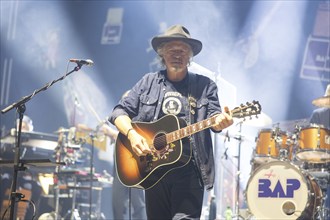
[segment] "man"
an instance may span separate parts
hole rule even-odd
[[[317,124],[324,126],[326,128],[330,129],[330,84],[328,84],[325,92],[324,96],[313,100],[313,104],[319,107],[320,108],[315,109],[312,114],[310,119],[310,123]]]
[[[133,152],[140,157],[154,155],[157,150],[154,146],[149,146],[145,137],[136,131],[132,126],[132,122],[153,122],[167,115],[174,115],[190,124],[201,121],[214,116],[215,120],[211,127],[203,130],[182,141],[184,150],[191,147],[192,153],[190,160],[184,165],[171,170],[154,185],[145,191],[147,219],[193,219],[200,218],[203,199],[204,187],[209,190],[214,186],[214,161],[210,131],[219,132],[234,123],[227,107],[223,113],[219,103],[217,85],[207,77],[188,72],[188,66],[192,57],[198,54],[202,48],[202,43],[198,40],[191,38],[189,31],[181,25],[175,25],[166,30],[163,35],[157,36],[152,39],[152,45],[164,64],[165,69],[154,73],[147,74],[132,88],[130,93],[116,105],[109,120],[114,124],[122,135],[126,136],[130,143]]]
[[[328,130],[330,129],[330,84],[328,84],[325,92],[324,96],[313,100],[313,104],[319,108],[315,109],[312,114],[310,118],[310,123],[318,125]],[[321,217],[324,219],[330,219],[330,188],[329,175],[327,175],[325,179],[316,178],[319,182],[324,194],[324,203],[322,208],[320,212]],[[323,168],[324,165],[325,172],[329,172],[329,166],[327,165],[329,161],[325,162],[327,163],[321,164]],[[314,165],[312,164],[307,164],[307,166]],[[324,137],[328,139],[329,141],[329,137]]]

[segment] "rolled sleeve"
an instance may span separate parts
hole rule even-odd
[[[120,105],[117,105],[114,109],[109,118],[109,122],[113,124],[114,124],[115,119],[119,116],[124,115],[128,115],[126,111],[122,108],[121,109]]]
[[[133,120],[139,120],[144,121],[150,118],[153,118],[153,114],[155,113],[155,106],[152,106],[152,108],[142,108],[146,106],[143,104],[144,99],[149,99],[148,105],[151,99],[159,96],[159,87],[160,79],[157,73],[149,73],[142,77],[142,79],[137,82],[126,96],[122,98],[119,102],[114,108],[112,112],[109,117],[109,122],[113,124],[116,118],[122,115],[126,115]]]

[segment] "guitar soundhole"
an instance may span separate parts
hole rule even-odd
[[[166,135],[164,133],[160,133],[155,136],[153,145],[154,147],[157,151],[161,151],[165,149],[167,144],[166,141]]]

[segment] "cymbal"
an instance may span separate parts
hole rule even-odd
[[[56,134],[69,132],[69,129],[68,129],[61,127],[56,131],[53,133],[57,133]]]
[[[312,103],[314,105],[318,107],[321,107],[330,108],[330,96],[323,96],[325,97],[321,97],[313,100]]]
[[[103,134],[102,132],[98,132],[96,131],[84,124],[77,124],[76,127],[73,127],[69,129],[69,139],[74,138],[73,139],[81,141],[82,143],[86,143],[92,145],[101,150],[105,152],[106,148],[108,137]]]
[[[310,118],[302,118],[300,119],[288,120],[284,121],[280,121],[276,123],[275,123],[270,127],[277,127],[281,129],[282,130],[289,132],[295,132],[295,129],[298,127],[305,127],[309,125]]]
[[[84,124],[77,124],[76,127],[78,131],[83,132],[89,133],[90,132],[95,132],[93,129]]]
[[[21,134],[21,144],[24,146],[34,147],[43,149],[48,150],[53,150],[57,147],[58,143],[58,137],[59,136],[50,134],[38,132],[28,132],[22,131]],[[16,130],[12,129],[9,134],[8,134],[1,138],[1,143],[10,144],[15,144],[16,142]]]

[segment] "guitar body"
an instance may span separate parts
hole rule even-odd
[[[138,122],[132,123],[133,128],[146,139],[151,149],[153,149],[154,153],[139,157],[133,151],[129,141],[125,135],[119,133],[116,143],[115,159],[119,180],[125,185],[129,187],[136,187],[144,189],[152,188],[163,176],[173,169],[185,166],[189,161],[192,155],[192,151],[187,138],[175,141],[171,143],[167,143],[165,134],[175,131],[186,126],[186,123],[182,120],[173,115],[167,115],[162,118],[154,122],[146,123],[148,122]]]

